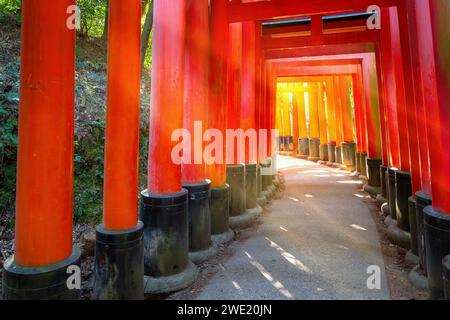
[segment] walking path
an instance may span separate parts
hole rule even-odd
[[[381,249],[375,223],[372,219],[370,210],[364,201],[367,196],[361,189],[362,185],[359,179],[352,177],[346,172],[298,159],[279,156],[278,167],[284,176],[286,188],[281,199],[275,200],[261,218],[262,223],[258,228],[244,232],[245,241],[231,243],[231,249],[234,254],[217,269],[219,270],[201,290],[196,299],[240,299],[244,300],[263,299],[390,299],[390,294]],[[367,280],[371,275],[367,273],[369,266],[377,266],[381,272],[380,289],[368,290]]]

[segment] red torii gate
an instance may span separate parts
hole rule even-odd
[[[444,146],[450,139],[449,88],[450,72],[444,45],[449,42],[450,4],[439,0],[409,1],[403,0],[301,1],[279,0],[251,2],[212,0],[213,16],[221,17],[215,27],[218,34],[225,36],[229,23],[246,22],[249,34],[253,33],[253,21],[284,19],[311,15],[311,38],[272,39],[262,42],[245,39],[244,43],[262,62],[262,71],[257,68],[256,75],[264,75],[266,93],[259,96],[258,104],[240,105],[242,89],[235,85],[233,108],[239,105],[239,113],[231,113],[230,120],[241,114],[248,124],[256,120],[259,106],[266,105],[263,126],[273,129],[273,115],[274,95],[275,71],[269,59],[296,57],[309,51],[314,55],[327,50],[340,51],[350,46],[353,53],[374,46],[360,40],[355,30],[347,39],[341,34],[322,34],[316,37],[321,15],[365,11],[370,4],[382,7],[382,24],[380,43],[375,45],[377,72],[381,103],[382,141],[389,152],[384,164],[396,167],[389,169],[389,198],[392,216],[402,231],[409,231],[406,196],[417,192],[418,235],[410,235],[417,240],[423,239],[426,250],[419,250],[423,267],[427,266],[431,296],[437,299],[443,295],[442,272],[442,258],[450,252],[450,191],[447,184],[450,179],[450,154]],[[72,249],[73,137],[74,48],[75,32],[66,27],[67,9],[75,1],[24,0],[23,5],[23,40],[22,47],[16,223],[16,253],[5,265],[4,294],[5,298],[77,298],[79,290],[68,290],[65,285],[67,266],[78,265],[79,253]],[[176,236],[167,248],[158,246],[158,255],[146,248],[144,258],[148,291],[170,290],[162,278],[182,274],[182,286],[196,278],[196,270],[188,261],[187,193],[182,187],[181,164],[173,163],[167,153],[177,144],[170,139],[173,131],[182,127],[183,120],[186,30],[199,30],[199,37],[207,38],[199,26],[206,20],[185,21],[187,9],[193,13],[206,12],[206,0],[188,8],[186,0],[175,2],[155,0],[155,9],[152,82],[152,106],[148,190],[141,195],[141,219],[145,220],[144,247],[150,248],[155,230],[162,230],[163,236],[174,232]],[[99,237],[115,248],[132,237],[136,245],[129,249],[136,267],[143,258],[138,248],[142,245],[142,232],[133,201],[125,202],[124,214],[114,210],[115,200],[131,197],[136,179],[136,105],[138,72],[135,67],[139,56],[138,36],[140,1],[136,0],[124,7],[120,0],[110,0],[110,47],[127,56],[127,64],[120,65],[116,56],[110,54],[108,64],[108,91],[112,88],[131,98],[133,110],[129,118],[123,117],[121,96],[108,92],[107,150],[105,156],[105,174],[105,208],[114,208],[104,213],[105,238]],[[122,270],[122,278],[105,292],[104,283],[99,283],[99,296],[131,298],[143,294],[139,282],[124,291],[121,281],[126,278]],[[134,37],[124,48],[116,42],[118,22],[128,24]],[[223,53],[215,66],[224,72],[227,41],[213,39],[211,43]],[[294,49],[269,50],[263,53],[255,48],[266,45],[273,49],[278,45],[300,45]],[[123,74],[131,74],[129,86],[115,87],[115,81]],[[199,72],[185,75],[192,83],[205,76],[204,65]],[[112,249],[106,253],[114,264],[125,257]],[[362,74],[371,76],[362,83],[373,83],[374,72],[365,72],[364,68],[373,68],[374,64],[362,65]],[[334,49],[303,48],[314,45],[328,40]],[[245,80],[244,93],[253,96],[255,87]],[[244,65],[249,81],[253,82],[253,67]],[[129,188],[123,189],[116,181],[122,178],[129,182]],[[194,50],[192,63],[198,62],[203,53]],[[122,162],[110,154],[111,148],[124,157]],[[134,269],[131,279],[141,279],[140,269]],[[359,45],[345,46],[349,39]],[[420,71],[413,74],[412,61]],[[235,76],[242,68],[233,65]],[[206,101],[204,88],[198,88]],[[216,103],[223,106],[226,100],[222,99]],[[373,94],[379,90],[364,88]],[[217,125],[225,129],[224,123],[219,121]],[[112,275],[105,272],[106,282]],[[116,136],[114,128],[124,135]],[[246,56],[247,61],[253,63],[253,58]],[[201,235],[208,239],[207,231]]]

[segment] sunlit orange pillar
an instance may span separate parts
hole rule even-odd
[[[342,163],[342,152],[343,134],[342,121],[342,117],[341,104],[342,106],[340,95],[340,77],[334,75],[333,80],[335,108],[336,138],[335,157],[335,162],[334,166],[339,167]]]
[[[417,138],[419,156],[417,157],[420,164],[420,190],[413,190],[413,195],[409,199],[409,213],[411,221],[411,249],[410,256],[413,255],[419,258],[419,266],[412,269],[410,272],[411,277],[426,278],[426,262],[424,246],[423,221],[423,210],[426,206],[431,205],[431,184],[429,158],[429,150],[427,128],[426,128],[428,113],[425,107],[425,100],[432,105],[436,103],[437,98],[435,76],[433,81],[429,81],[433,78],[425,75],[429,70],[434,69],[434,59],[431,58],[433,66],[430,68],[430,58],[425,61],[421,58],[420,54],[423,49],[420,49],[422,43],[427,43],[428,47],[432,47],[429,9],[422,8],[414,1],[408,2],[408,20],[410,36],[412,64],[415,66],[414,79],[413,83],[414,87],[414,91],[416,120],[416,133],[412,136]],[[421,17],[425,16],[425,19],[418,19],[417,14]],[[421,12],[415,12],[420,8]],[[430,101],[431,96],[434,102]],[[423,68],[427,65],[427,69]]]
[[[292,111],[291,115],[292,119],[292,130],[293,138],[292,142],[294,154],[297,154],[298,146],[298,142],[300,135],[299,121],[298,114],[298,101],[295,97],[295,92],[297,89],[298,84],[291,84],[290,89],[290,96],[292,103]]]
[[[228,109],[227,130],[234,133],[233,135],[227,134],[226,138],[227,142],[226,150],[227,158],[227,182],[230,186],[230,190],[231,194],[230,198],[229,223],[231,228],[235,230],[240,228],[239,220],[246,210],[245,185],[245,166],[243,162],[244,153],[243,148],[238,131],[241,127],[240,123],[241,115],[241,93],[242,71],[242,23],[231,23],[229,26],[228,54],[229,58],[228,71]]]
[[[318,107],[319,129],[320,141],[319,152],[319,156],[321,162],[324,163],[328,162],[328,139],[327,124],[326,113],[325,92],[324,83],[320,82],[322,83],[318,83]]]
[[[141,1],[135,0],[124,2],[120,0],[109,0],[107,72],[107,90],[105,155],[103,223],[96,228],[95,277],[93,294],[95,299],[143,299],[143,277],[144,273],[143,254],[143,223],[138,221],[138,202],[136,196],[138,188],[140,87],[140,45],[141,23]],[[128,34],[125,39],[123,33]],[[129,270],[136,271],[131,274]],[[123,63],[124,59],[128,62]]]
[[[354,133],[353,112],[352,103],[350,93],[351,88],[352,84],[352,78],[349,76],[342,76],[339,80],[340,90],[341,108],[343,136],[342,151],[342,156],[343,166],[346,170],[353,171],[355,168],[356,163],[355,159],[356,155],[356,144],[354,140]]]
[[[409,50],[402,54],[401,46],[400,29],[396,7],[390,7],[388,14],[388,28],[391,50],[385,53],[389,55],[392,60],[393,73],[395,81],[396,107],[398,126],[400,161],[400,170],[390,170],[390,182],[395,192],[395,201],[390,201],[391,207],[391,211],[395,211],[396,219],[396,223],[393,223],[389,232],[390,239],[408,250],[410,247],[409,235],[410,227],[408,205],[408,198],[412,195],[411,184],[411,173],[410,150],[408,126],[408,116],[409,110],[415,110],[414,101],[410,105],[411,109],[407,108],[407,101],[405,87],[405,80],[409,80],[405,76],[406,69],[402,59],[403,54],[410,54]],[[398,232],[397,228],[404,232]]]
[[[211,215],[209,198],[211,181],[206,179],[205,163],[203,158],[204,146],[202,136],[207,126],[208,115],[209,73],[210,44],[209,39],[209,0],[187,0],[187,15],[184,84],[184,102],[183,127],[191,140],[190,148],[183,150],[182,179],[183,187],[189,191],[189,256],[194,263],[199,264],[211,257],[216,251],[211,240]]]
[[[228,115],[228,89],[227,76],[228,74],[229,26],[227,18],[227,0],[214,0],[210,2],[211,8],[211,20],[210,40],[211,46],[209,78],[208,128],[222,135],[220,137],[211,132],[211,136],[207,135],[211,149],[207,147],[208,161],[206,165],[206,177],[211,180],[211,232],[213,242],[217,244],[229,241],[232,237],[233,233],[229,228],[229,207],[230,187],[226,182],[226,163],[225,159],[226,147],[225,140]]]
[[[399,121],[397,109],[397,93],[396,78],[392,53],[393,49],[392,42],[389,9],[382,9],[381,15],[383,28],[380,30],[381,40],[381,65],[382,71],[383,89],[386,99],[386,118],[389,147],[389,167],[386,174],[388,190],[388,202],[389,206],[384,206],[384,213],[389,216],[391,220],[396,218],[395,173],[400,167],[400,147],[399,143],[400,138],[399,123],[405,123]],[[401,126],[403,135],[404,138],[404,126]]]
[[[420,31],[427,34],[425,41],[420,44],[426,68],[434,61],[435,69],[425,70],[426,79],[430,81],[431,85],[436,84],[437,102],[426,107],[430,117],[427,117],[427,129],[429,141],[432,190],[433,205],[425,208],[424,221],[424,227],[426,254],[430,294],[432,298],[443,298],[450,299],[449,284],[449,267],[448,258],[443,262],[443,257],[450,254],[450,190],[449,186],[450,176],[450,152],[448,146],[450,139],[450,92],[449,88],[450,78],[450,68],[448,56],[448,45],[450,41],[450,31],[448,27],[450,19],[450,3],[446,1],[429,0],[429,12],[426,8],[428,1],[421,2],[419,11],[422,15],[417,15],[418,19],[428,19],[428,12],[430,13],[431,31],[431,37],[427,29]],[[430,37],[433,44],[430,49]]]
[[[365,130],[363,128],[363,124],[365,121],[363,110],[364,106],[362,104],[363,100],[362,89],[362,70],[361,65],[359,65],[357,74],[352,75],[353,90],[354,100],[354,106],[356,134],[357,145],[356,154],[356,171],[360,174],[366,176],[367,174],[366,170],[363,169],[366,168],[365,161],[363,165],[361,159],[365,159],[364,155],[365,153]]]
[[[309,155],[308,160],[312,161],[316,161],[320,160],[319,154],[320,142],[319,119],[319,83],[308,83],[308,106],[309,116],[308,120],[309,128]]]
[[[66,286],[56,286],[64,282],[72,275],[65,270],[71,265],[79,265],[80,253],[72,248],[74,131],[75,29],[66,27],[70,16],[65,12],[76,3],[72,0],[52,1],[35,1],[27,0],[22,2],[22,43],[21,52],[18,151],[15,226],[15,254],[4,263],[3,286],[3,298],[15,300],[28,299],[79,299],[81,290],[71,290]],[[50,292],[47,287],[56,287]],[[26,286],[22,286],[25,280]]]
[[[242,89],[241,102],[241,128],[245,131],[244,138],[246,140],[241,142],[245,145],[245,177],[246,207],[249,215],[255,216],[261,212],[257,202],[257,173],[258,169],[257,158],[257,136],[255,119],[256,111],[256,63],[255,58],[256,52],[256,37],[257,33],[256,26],[256,22],[252,21],[243,22],[242,33],[242,81],[241,85]]]
[[[305,159],[309,156],[309,142],[307,126],[306,110],[305,97],[305,93],[303,83],[299,83],[296,87],[296,89],[294,92],[293,99],[295,100],[297,107],[297,112],[298,110],[297,117],[298,121],[299,133],[298,150],[293,150],[297,152],[299,157]]]
[[[329,77],[326,82],[325,90],[326,88],[327,106],[326,104],[328,117],[327,121],[328,147],[328,160],[327,165],[333,165],[336,161],[336,102],[334,90],[335,90],[333,78]]]
[[[382,162],[382,142],[380,113],[380,102],[378,86],[378,76],[377,71],[376,58],[374,54],[366,54],[363,60],[362,66],[365,97],[365,103],[364,116],[365,120],[364,125],[366,131],[367,141],[367,158],[364,165],[367,167],[367,172],[368,182],[364,189],[374,198],[381,192],[381,178],[380,173]]]
[[[280,151],[284,151],[287,152],[291,151],[291,146],[290,142],[292,137],[291,118],[290,105],[290,98],[288,90],[285,84],[279,84],[278,87],[279,91],[280,91],[277,111],[278,113],[278,122],[279,126],[278,126],[280,138],[279,140],[280,146]]]
[[[181,163],[181,157],[180,152],[176,152],[181,137],[176,135],[179,129],[183,127],[185,50],[186,46],[186,20],[187,0],[178,1],[154,0],[153,44],[152,49],[152,70],[149,147],[148,174],[148,189],[141,193],[140,219],[144,222],[144,247],[145,293],[161,293],[161,286],[169,291],[175,288],[183,288],[191,284],[196,279],[195,266],[189,261],[188,254],[189,249],[188,218],[188,191],[182,188]],[[179,283],[174,280],[183,279]]]

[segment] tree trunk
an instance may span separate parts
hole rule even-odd
[[[145,59],[146,54],[148,47],[150,36],[150,34],[152,30],[153,22],[153,1],[150,1],[149,6],[149,8],[146,17],[145,22],[142,33],[141,42],[141,70],[143,70]]]
[[[109,16],[109,0],[106,0],[105,16],[104,23],[104,27],[102,37],[101,36],[101,41],[103,45],[106,45],[108,36],[108,32]]]

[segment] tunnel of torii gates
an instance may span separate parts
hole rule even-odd
[[[236,230],[252,225],[277,188],[276,153],[282,152],[358,172],[369,179],[365,189],[383,205],[391,241],[410,250],[407,256],[418,261],[414,273],[426,275],[432,299],[448,295],[450,236],[450,150],[450,57],[450,2],[445,0],[264,1],[192,0],[154,0],[151,106],[147,189],[138,196],[138,156],[139,136],[141,0],[109,0],[109,15],[103,222],[96,229],[94,299],[142,299],[145,293],[173,292],[189,286],[198,276],[196,265],[215,254],[215,244],[228,241]],[[72,244],[74,139],[75,30],[66,26],[68,7],[75,4],[75,0],[23,0],[22,39],[15,253],[4,265],[3,294],[5,299],[78,299],[81,291],[74,281],[81,254]],[[278,151],[269,135],[258,137],[258,145],[268,145],[253,158],[247,147],[239,158],[230,148],[218,147],[211,154],[213,158],[223,152],[228,161],[173,161],[171,151],[180,144],[172,135],[180,127],[194,133],[196,121],[202,121],[203,129],[213,128],[224,134],[227,129],[278,129]],[[183,159],[201,157],[207,143],[186,140],[194,147],[182,152]],[[381,9],[368,14],[367,7],[376,5]],[[378,28],[367,28],[368,19]]]

